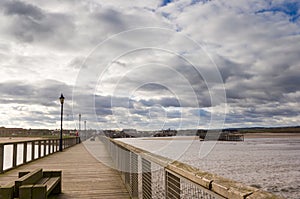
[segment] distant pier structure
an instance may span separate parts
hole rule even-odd
[[[224,129],[222,130],[198,130],[197,134],[201,140],[210,140],[227,141],[244,141],[244,135],[237,132],[239,131],[235,129]]]

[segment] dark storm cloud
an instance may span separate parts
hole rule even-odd
[[[4,1],[4,3],[2,3],[2,9],[3,9],[5,14],[10,15],[17,15],[25,17],[31,17],[38,20],[44,17],[43,11],[39,8],[35,6],[19,1],[15,0],[11,1]]]
[[[113,115],[113,113],[111,109],[107,108],[97,107],[96,110],[96,115],[98,116],[102,116]]]
[[[15,103],[24,104],[37,104],[45,106],[55,106],[58,100],[58,98],[61,92],[71,96],[71,92],[72,88],[64,83],[52,80],[44,80],[46,81],[39,82],[35,84],[29,84],[25,82],[21,82],[19,81],[0,83],[1,103],[4,104],[11,104]]]
[[[107,9],[103,10],[99,10],[101,11],[94,14],[92,15],[94,16],[96,20],[105,22],[105,25],[110,27],[110,28],[122,30],[123,29],[126,27],[126,24],[124,24],[124,20],[122,18],[124,17],[123,13],[120,12],[114,9]]]
[[[252,77],[253,75],[250,74],[249,71],[243,69],[251,67],[249,65],[241,64],[235,62],[231,60],[220,55],[214,57],[214,61],[218,67],[220,73],[222,77],[224,84],[230,77],[237,76],[242,78],[246,78],[248,79]]]
[[[63,47],[65,45],[70,45],[70,38],[72,37],[74,30],[74,24],[69,16],[61,13],[50,13],[36,6],[26,3],[22,1],[6,1],[2,3],[2,9],[4,14],[9,17],[11,21],[10,28],[6,31],[14,36],[19,40],[23,42],[32,43],[42,43],[51,46]]]
[[[115,107],[132,108],[133,106],[133,100],[127,97],[109,96],[95,95],[95,106],[101,108],[110,108]]]

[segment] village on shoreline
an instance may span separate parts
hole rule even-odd
[[[81,136],[86,136],[90,137],[97,134],[101,134],[111,138],[123,138],[146,137],[173,137],[179,139],[184,136],[194,136],[195,138],[200,137],[204,134],[204,136],[208,133],[217,131],[221,131],[223,133],[228,133],[234,135],[239,135],[245,138],[273,138],[296,137],[300,137],[300,126],[295,126],[291,127],[262,127],[240,128],[230,128],[219,130],[193,129],[179,130],[165,129],[167,130],[145,131],[141,131],[134,129],[113,130],[109,129],[103,130],[98,130],[92,129],[79,131],[75,129],[64,129],[63,132],[64,136],[75,136],[79,132]],[[32,129],[14,128],[10,128],[0,127],[0,137],[14,138],[14,140],[19,137],[27,137],[28,139],[37,138],[43,138],[47,137],[51,138],[59,136],[59,130],[43,129]]]

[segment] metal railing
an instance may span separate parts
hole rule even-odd
[[[59,143],[60,139],[42,139],[40,140],[32,140],[24,141],[10,142],[0,143],[0,173],[3,173],[7,171],[27,163],[49,155],[59,151]],[[65,149],[74,145],[80,143],[80,137],[76,137],[72,138],[64,138],[62,144],[64,149]]]
[[[156,199],[165,198],[190,198],[213,199],[234,198],[232,199],[273,198],[281,198],[270,193],[248,186],[242,184],[210,173],[202,171],[197,168],[191,166],[174,160],[157,155],[117,140],[109,139],[111,138],[101,137],[102,142],[105,144],[107,149],[111,156],[116,168],[120,171],[122,179],[132,198],[144,198],[148,199],[152,198]]]

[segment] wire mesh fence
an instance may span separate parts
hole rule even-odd
[[[213,199],[236,198],[250,199],[251,198],[280,198],[272,194],[252,187],[243,185],[240,183],[201,171],[198,169],[177,161],[166,158],[118,141],[103,137],[101,139],[105,144],[111,156],[116,168],[120,171],[124,183],[132,198],[155,199],[167,198],[174,199],[181,198],[186,199]]]

